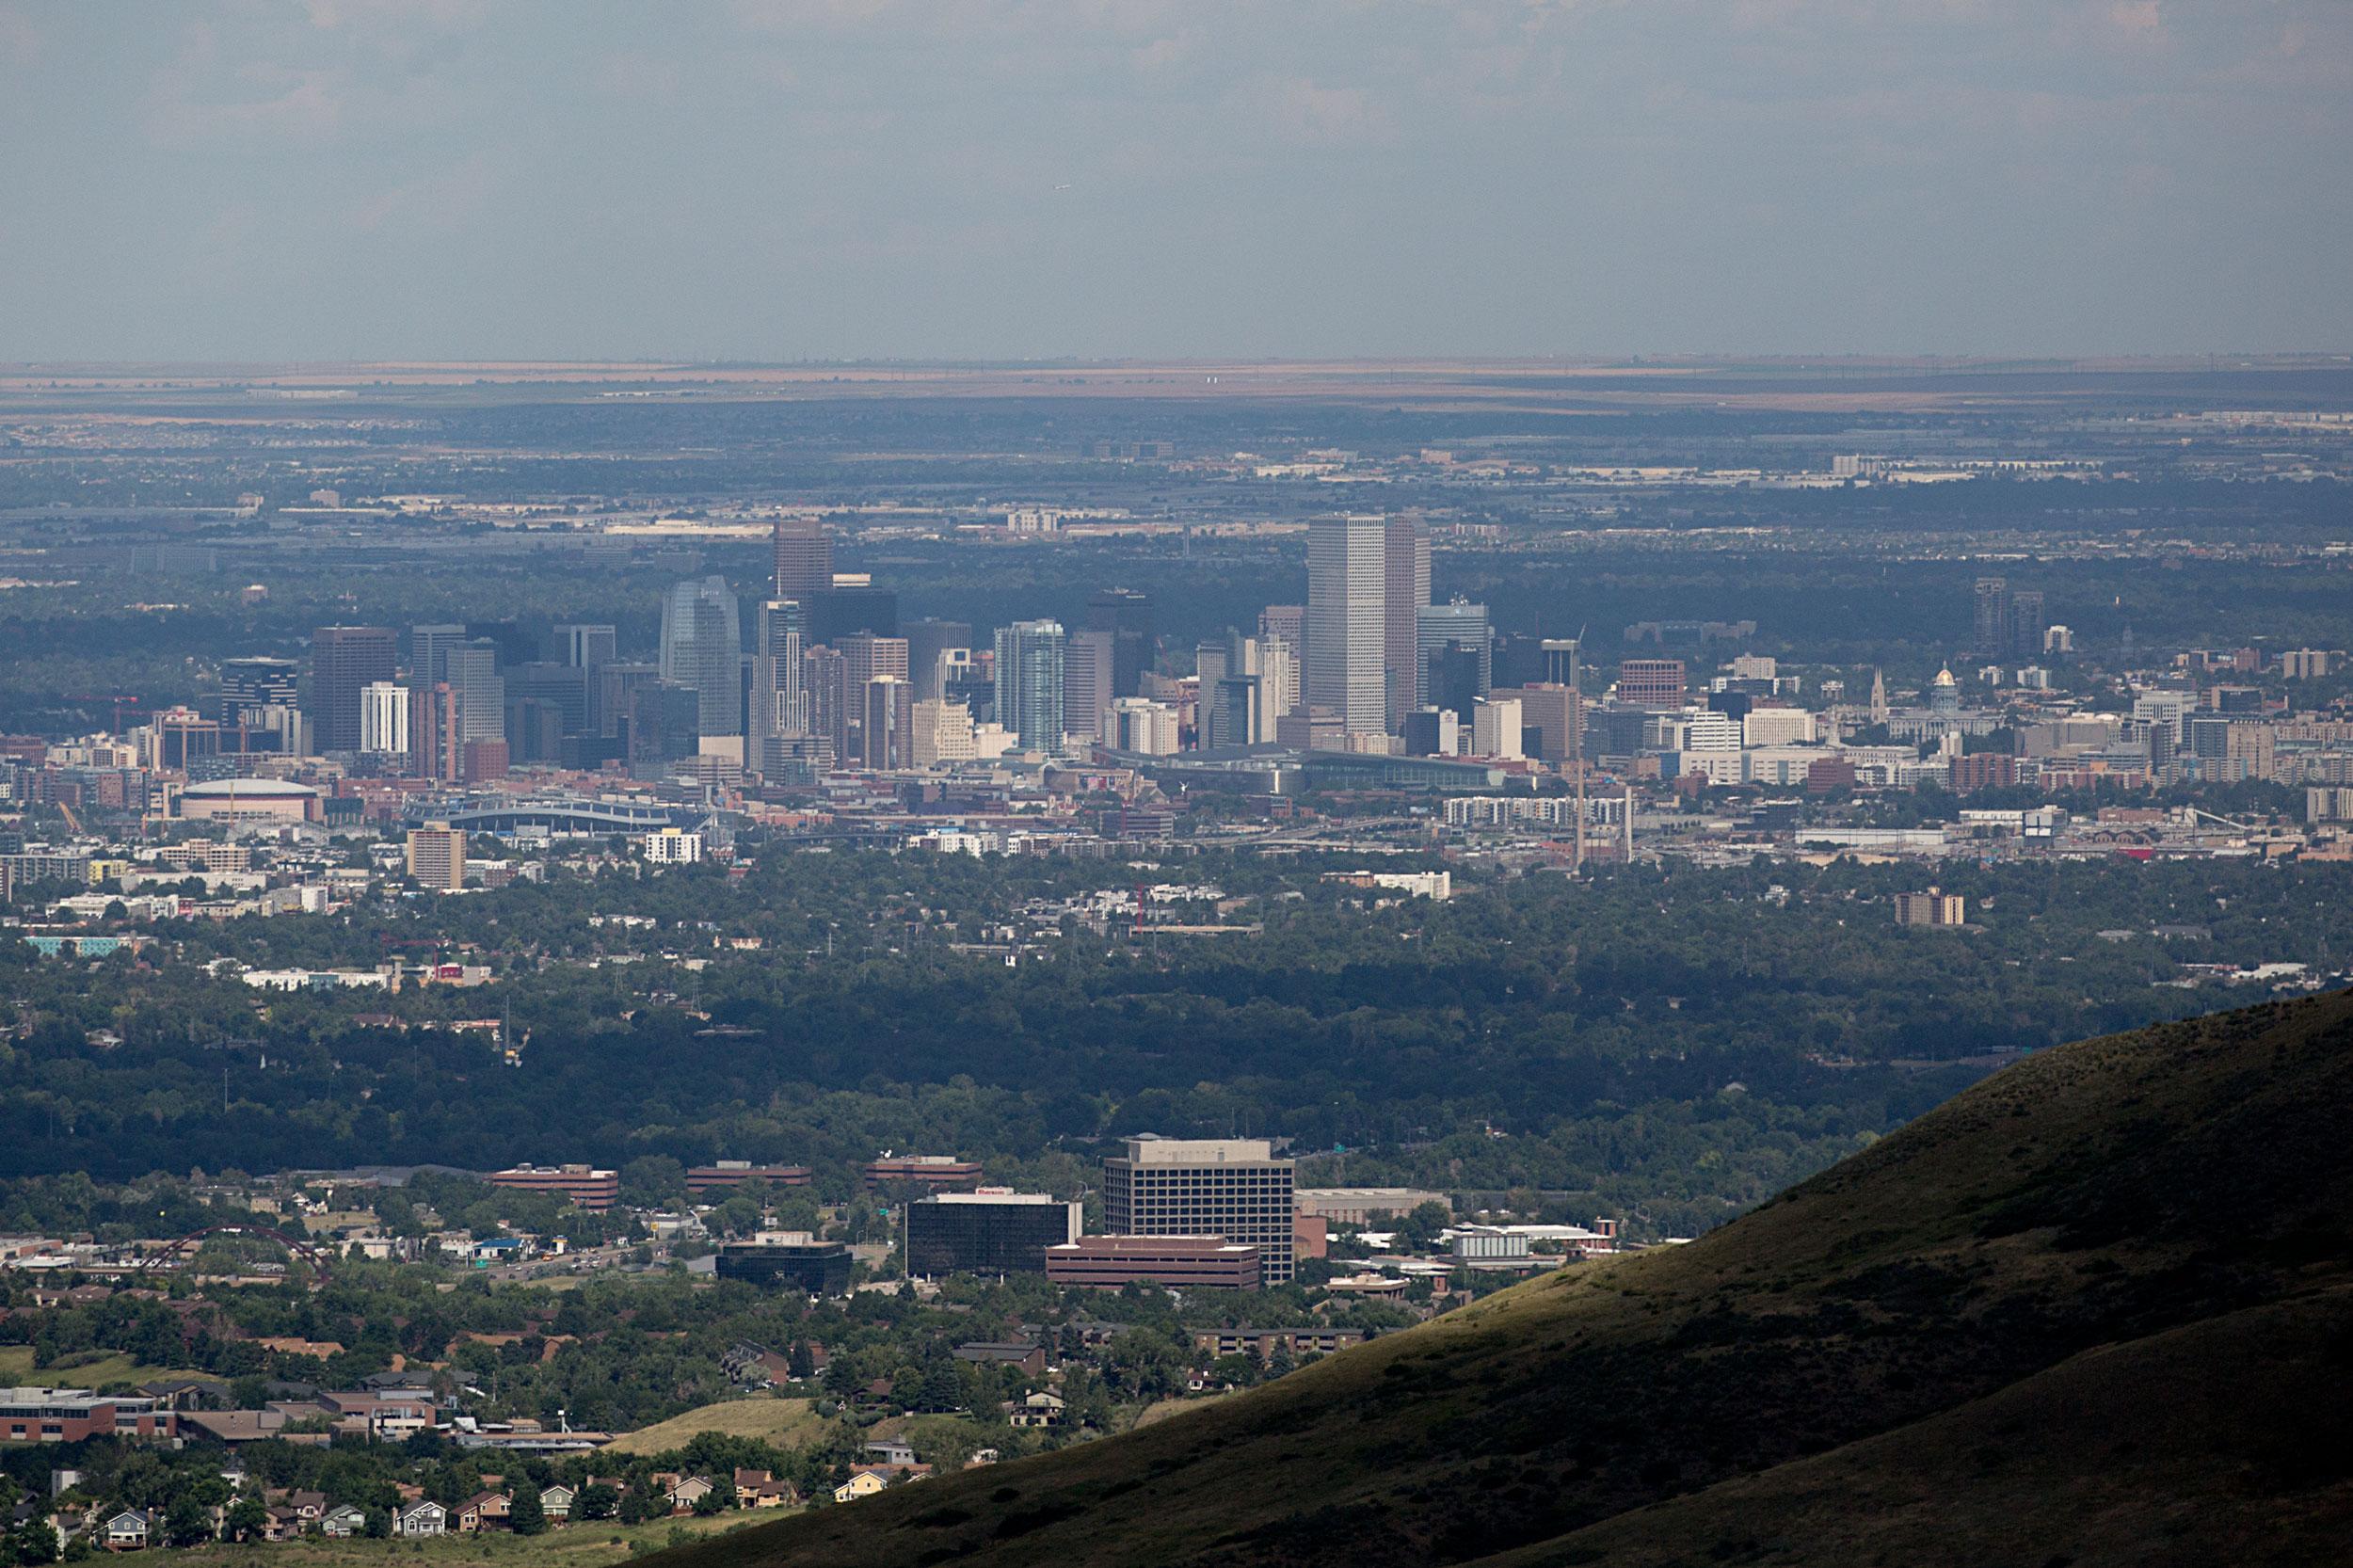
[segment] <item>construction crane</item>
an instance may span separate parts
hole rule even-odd
[[[136,695],[120,694],[98,695],[77,694],[69,696],[68,700],[79,703],[104,703],[112,705],[113,722],[110,733],[120,735],[122,731],[122,716],[126,706],[136,707],[143,705],[143,699]]]

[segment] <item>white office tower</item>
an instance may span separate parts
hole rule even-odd
[[[1405,714],[1417,706],[1420,671],[1418,615],[1432,600],[1431,544],[1426,523],[1417,516],[1388,518],[1385,525],[1384,607],[1385,678],[1387,687],[1385,728],[1393,732],[1401,728]]]
[[[1473,718],[1473,751],[1476,756],[1498,759],[1517,759],[1522,757],[1522,702],[1516,698],[1481,698],[1476,702]]]
[[[1112,716],[1112,745],[1119,751],[1140,755],[1169,756],[1178,751],[1179,715],[1176,705],[1144,697],[1127,697],[1114,700]]]
[[[1309,525],[1309,590],[1306,621],[1305,696],[1309,705],[1330,708],[1347,733],[1383,733],[1386,729],[1385,600],[1386,522],[1381,517],[1353,516],[1315,519]]]
[[[1305,638],[1305,607],[1296,605],[1267,606],[1258,616],[1258,640],[1263,645],[1281,645],[1288,654],[1288,672],[1285,683],[1274,695],[1282,712],[1289,712],[1302,708]]]
[[[1239,644],[1239,673],[1258,678],[1257,726],[1251,739],[1256,744],[1275,743],[1277,720],[1293,710],[1290,694],[1296,691],[1297,678],[1291,646],[1279,640],[1264,638],[1243,639]]]
[[[913,704],[910,763],[917,768],[933,768],[975,760],[977,757],[974,726],[970,710],[963,703],[946,699],[923,699]]]
[[[410,692],[407,686],[390,682],[372,682],[360,687],[360,748],[361,752],[406,755],[410,749],[408,729]]]

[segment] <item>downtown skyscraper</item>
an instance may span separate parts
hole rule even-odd
[[[664,600],[660,651],[662,679],[696,691],[698,732],[703,737],[743,735],[739,601],[724,577],[714,575],[675,584]]]
[[[997,630],[995,668],[997,721],[1006,728],[1015,731],[1023,750],[1052,753],[1061,750],[1064,734],[1065,632],[1059,621],[1041,619],[1014,623]]]
[[[1310,708],[1327,708],[1348,734],[1379,734],[1387,730],[1389,697],[1387,601],[1389,522],[1380,516],[1346,515],[1312,520],[1308,542],[1309,588],[1305,628],[1306,642],[1305,697]]]

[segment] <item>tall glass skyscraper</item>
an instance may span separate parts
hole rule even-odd
[[[1320,518],[1310,521],[1308,545],[1309,590],[1305,622],[1306,648],[1305,696],[1309,706],[1329,708],[1349,733],[1383,733],[1386,728],[1386,521],[1377,515]]]
[[[664,598],[661,642],[661,673],[664,680],[693,688],[697,695],[697,730],[702,737],[743,735],[741,632],[737,598],[722,576],[713,575],[676,584]]]
[[[996,700],[998,723],[1016,732],[1023,750],[1053,752],[1061,749],[1064,729],[1065,631],[1058,621],[1046,619],[1017,622],[999,629],[996,634]]]

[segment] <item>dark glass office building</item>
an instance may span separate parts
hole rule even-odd
[[[836,1241],[822,1241],[798,1233],[764,1236],[749,1241],[727,1243],[720,1249],[714,1266],[719,1278],[744,1281],[765,1288],[792,1290],[811,1295],[840,1296],[850,1292],[851,1256],[845,1244]]]
[[[916,1277],[940,1277],[958,1272],[989,1275],[1045,1272],[1047,1248],[1074,1241],[1082,1232],[1082,1205],[1040,1194],[984,1192],[935,1194],[906,1206],[906,1272]]]

